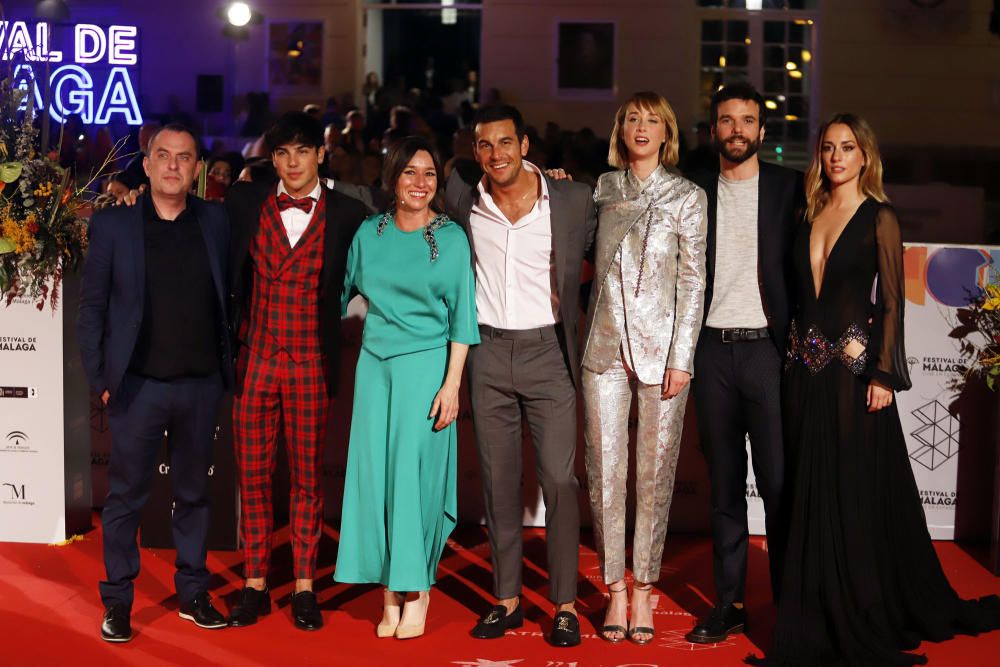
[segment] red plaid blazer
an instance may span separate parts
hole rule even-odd
[[[268,359],[282,349],[296,362],[320,358],[322,354],[319,307],[326,215],[326,193],[322,191],[308,227],[293,249],[290,245],[277,206],[275,193],[269,196],[262,207],[260,225],[251,243],[250,252],[254,273],[251,316],[245,321],[248,327],[245,338],[254,352]]]

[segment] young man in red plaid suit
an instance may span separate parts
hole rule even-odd
[[[290,515],[295,591],[291,600],[295,626],[306,631],[321,628],[323,621],[312,586],[322,519],[320,465],[329,405],[338,385],[340,334],[340,300],[347,252],[355,232],[367,213],[361,202],[326,188],[317,178],[324,156],[323,129],[319,121],[299,111],[283,115],[264,137],[280,180],[274,184],[236,183],[227,194],[226,205],[232,226],[231,285],[233,329],[237,337],[237,373],[233,417],[235,446],[240,479],[245,586],[231,613],[230,624],[235,627],[251,625],[272,606],[266,582],[271,548],[272,519],[271,482],[279,427],[283,428],[289,461],[291,494]]]

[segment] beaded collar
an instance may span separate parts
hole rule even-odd
[[[434,232],[450,221],[447,215],[442,214],[438,214],[426,225],[422,228],[422,235],[430,249],[430,258],[431,262],[435,262],[439,255],[438,245],[435,237]],[[377,235],[381,237],[386,227],[392,222],[393,216],[393,211],[391,208],[383,213],[377,224]]]

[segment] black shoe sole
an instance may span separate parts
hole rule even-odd
[[[713,636],[697,635],[690,633],[684,637],[689,643],[700,644],[712,644],[719,643],[726,640],[729,635],[743,634],[745,626],[745,624],[739,624],[731,628],[726,632],[720,635]]]
[[[523,627],[523,619],[505,626],[502,633],[495,635],[477,635],[474,629],[469,635],[476,639],[487,640],[498,639],[504,637],[507,631]]]
[[[224,621],[214,625],[207,625],[196,620],[192,615],[181,612],[178,612],[180,618],[193,622],[197,626],[204,629],[221,629],[229,626],[228,622]]]
[[[125,643],[130,641],[134,638],[134,634],[124,638],[118,638],[106,636],[102,632],[101,639],[106,642],[113,643]]]
[[[301,624],[296,621],[292,621],[295,628],[303,631],[312,632],[322,629],[323,625],[308,626]]]

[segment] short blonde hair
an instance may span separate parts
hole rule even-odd
[[[660,117],[664,122],[666,130],[666,140],[660,148],[660,163],[667,167],[677,165],[679,158],[678,126],[675,113],[665,98],[657,93],[649,91],[636,92],[622,104],[616,113],[614,126],[611,134],[608,158],[608,164],[619,169],[627,168],[629,161],[628,150],[624,142],[623,129],[626,114],[630,104],[640,110],[648,111]]]

